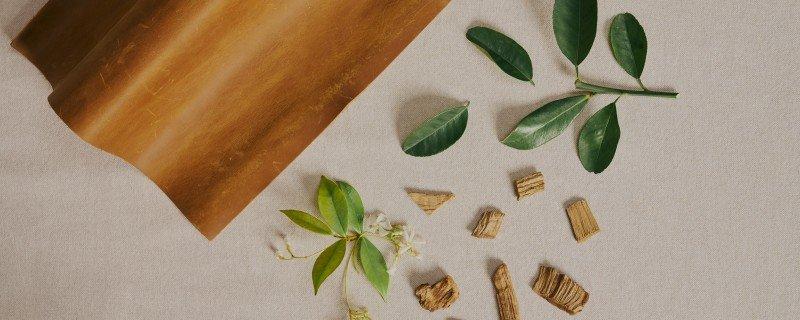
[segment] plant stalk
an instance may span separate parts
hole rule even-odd
[[[610,94],[627,95],[644,96],[657,97],[670,98],[674,99],[678,97],[678,93],[674,92],[654,91],[648,90],[630,90],[607,87],[591,84],[584,82],[580,80],[576,80],[575,85],[576,89],[587,91],[597,94]]]

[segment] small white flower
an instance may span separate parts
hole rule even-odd
[[[387,235],[392,228],[392,226],[388,219],[386,215],[382,213],[373,213],[366,217],[365,221],[365,230],[366,232],[375,234],[382,237]]]

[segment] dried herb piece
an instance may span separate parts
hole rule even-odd
[[[525,177],[517,180],[516,179],[515,184],[518,201],[524,197],[532,195],[537,193],[543,191],[545,186],[544,181],[543,174],[540,172],[535,172]]]
[[[498,233],[499,233],[504,215],[504,213],[497,211],[492,210],[484,213],[476,226],[473,231],[473,236],[478,237],[476,238],[494,239]]]
[[[455,196],[451,193],[427,193],[415,192],[409,191],[408,194],[410,197],[426,214],[431,215],[438,209],[447,202],[455,198]]]
[[[532,78],[532,65],[530,57],[527,51],[514,40],[504,34],[489,28],[483,27],[474,27],[469,29],[466,35],[469,40],[478,46],[507,74],[517,79],[533,83]]]
[[[566,275],[552,267],[542,265],[539,269],[539,274],[533,286],[533,290],[542,297],[555,306],[565,311],[571,315],[577,314],[581,311],[588,300],[589,294],[579,285]]]
[[[529,150],[542,145],[561,134],[566,128],[585,107],[592,94],[583,94],[562,99],[548,103],[532,112],[520,121],[516,128],[502,141],[502,143],[513,148],[521,150]]]
[[[452,277],[449,275],[433,285],[425,284],[418,286],[415,290],[415,295],[418,297],[420,305],[425,309],[432,312],[440,309],[449,308],[459,297],[460,293],[457,285]]]
[[[402,146],[403,151],[407,154],[418,157],[424,157],[437,154],[445,150],[457,142],[463,134],[466,128],[468,121],[468,111],[469,101],[462,106],[449,108],[432,118],[423,123],[416,129],[403,141]]]
[[[575,238],[578,243],[582,243],[592,236],[600,231],[599,227],[588,205],[588,202],[584,200],[580,200],[570,204],[567,208],[567,212],[573,231]]]
[[[517,299],[509,273],[506,265],[502,263],[496,270],[492,280],[495,288],[500,320],[517,320],[521,319]]]

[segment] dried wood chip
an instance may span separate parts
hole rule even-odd
[[[454,194],[448,193],[429,193],[413,192],[409,191],[408,194],[413,201],[428,215],[432,214],[444,204],[449,201],[455,198]]]
[[[484,213],[476,226],[473,231],[473,236],[479,238],[494,239],[497,235],[499,233],[504,215],[502,212],[493,210]]]
[[[579,285],[566,275],[552,267],[542,265],[539,269],[539,274],[533,286],[533,290],[542,297],[555,306],[563,310],[572,315],[579,313],[581,311],[588,300],[589,294]]]
[[[543,176],[541,172],[535,172],[525,177],[515,181],[516,192],[518,200],[523,198],[537,193],[543,191],[545,186]]]
[[[521,319],[519,312],[519,309],[517,299],[509,273],[506,265],[502,263],[496,270],[492,279],[496,292],[496,297],[499,310],[500,320],[517,320]]]
[[[432,312],[440,309],[449,308],[459,297],[459,290],[453,278],[449,275],[433,285],[425,284],[419,286],[415,289],[415,293],[419,300],[420,305],[425,309]]]
[[[587,201],[583,200],[579,200],[571,204],[567,207],[567,211],[574,235],[578,243],[582,243],[592,236],[600,231],[599,227],[588,205]]]

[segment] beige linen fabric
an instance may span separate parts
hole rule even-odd
[[[613,61],[605,35],[614,13],[631,12],[643,23],[650,42],[644,82],[653,88],[674,88],[681,93],[679,100],[623,97],[619,108],[622,136],[614,164],[600,176],[584,172],[576,156],[575,136],[589,115],[615,98],[599,97],[566,133],[538,150],[522,152],[508,148],[497,142],[521,117],[546,102],[571,91],[573,75],[554,42],[550,17],[553,0],[453,1],[427,29],[213,243],[205,240],[152,182],[129,165],[78,140],[49,108],[46,97],[52,90],[36,69],[7,44],[45,0],[3,0],[0,4],[0,227],[0,319],[337,319],[343,317],[338,272],[313,296],[310,278],[311,261],[278,262],[269,245],[280,245],[279,233],[285,230],[303,251],[315,250],[329,241],[297,230],[277,210],[287,208],[314,210],[313,195],[320,174],[347,180],[360,190],[368,211],[379,211],[414,225],[427,241],[425,260],[408,260],[395,272],[388,305],[358,276],[351,284],[354,300],[369,307],[376,319],[493,319],[497,317],[490,274],[502,260],[510,268],[524,319],[569,318],[530,289],[541,262],[552,263],[591,293],[581,319],[790,319],[800,312],[800,249],[799,180],[800,176],[800,91],[796,87],[800,50],[800,5],[795,1],[601,1],[599,36],[581,70],[586,79],[633,86],[635,82]],[[399,141],[419,123],[448,105],[471,100],[468,131],[456,145],[438,156],[420,159],[403,155]],[[514,37],[532,54],[536,87],[504,75],[464,38],[465,29],[478,23],[494,27]],[[446,272],[454,277],[463,295],[450,309],[431,314],[419,307],[412,290],[418,284],[439,280]],[[584,244],[575,244],[564,206],[577,198],[587,198],[602,231]],[[452,191],[457,197],[434,215],[426,216],[406,195],[405,188]],[[479,214],[492,206],[507,213],[501,233],[496,240],[480,241],[469,235]],[[511,181],[535,170],[545,173],[547,190],[517,202]]]

